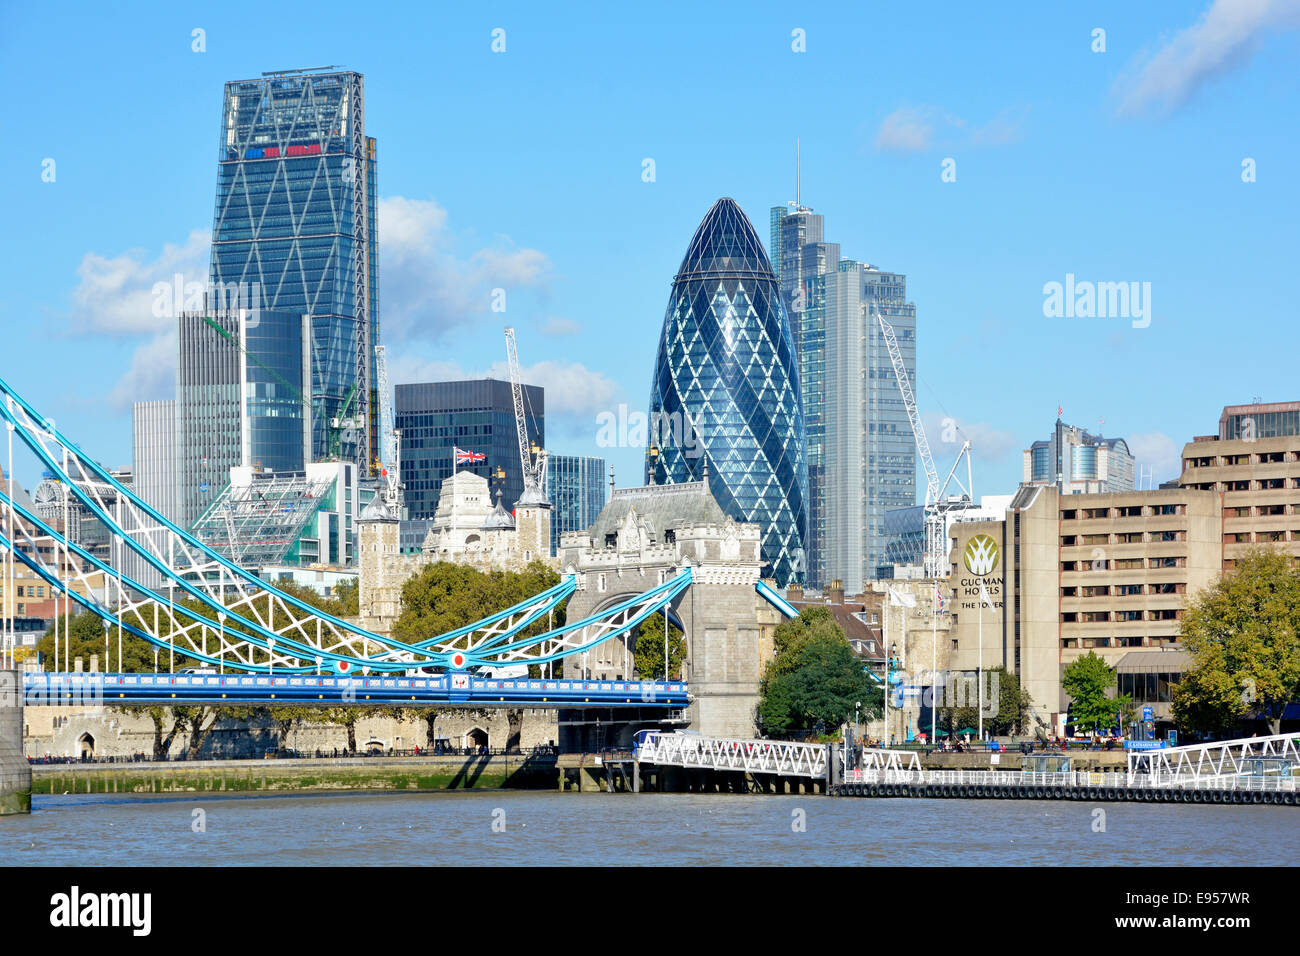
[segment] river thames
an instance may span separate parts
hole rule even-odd
[[[1013,865],[1203,866],[1291,864],[1300,854],[1300,814],[1295,807],[1217,806],[1040,801],[859,799],[811,796],[652,794],[568,794],[529,791],[346,793],[312,795],[82,795],[34,797],[32,815],[0,818],[0,865],[256,865],[740,865]]]

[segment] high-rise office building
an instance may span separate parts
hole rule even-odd
[[[771,240],[772,262],[790,323],[797,356],[807,442],[809,486],[806,584],[820,588],[826,581],[823,572],[826,545],[825,480],[825,305],[827,275],[834,273],[840,256],[840,245],[824,242],[824,217],[797,203],[793,211],[778,206],[771,210]]]
[[[810,583],[818,587],[838,578],[848,593],[856,593],[889,561],[885,553],[889,536],[885,526],[885,512],[916,504],[916,445],[878,318],[881,314],[894,329],[905,368],[914,382],[916,371],[916,307],[906,300],[906,276],[840,257],[840,244],[824,242],[824,218],[799,204],[792,210],[777,206],[771,209],[771,242],[785,308],[789,311],[797,350],[809,447],[810,505]]]
[[[307,315],[281,312],[213,310],[182,313],[179,320],[179,352],[176,410],[176,471],[179,483],[176,505],[179,522],[188,528],[230,482],[230,468],[243,465],[260,472],[302,472],[312,459],[311,356],[311,322]]]
[[[548,458],[548,497],[552,503],[551,526],[551,539],[552,553],[558,553],[560,535],[565,532],[586,530],[592,526],[606,503],[606,462],[604,458],[554,455]]]
[[[1135,462],[1125,440],[1094,435],[1079,427],[1068,425],[1057,419],[1051,439],[1034,442],[1024,453],[1024,483],[1055,485],[1062,494],[1110,493],[1134,490]]]
[[[723,510],[736,520],[760,525],[765,573],[782,587],[805,579],[808,476],[798,368],[791,331],[772,267],[752,224],[732,198],[722,198],[712,206],[697,229],[673,281],[652,381],[650,402],[651,448],[647,463],[647,484],[680,483],[708,478],[710,490]]]
[[[408,518],[415,520],[434,518],[442,482],[458,470],[467,470],[489,479],[493,492],[500,487],[506,508],[513,508],[524,490],[511,383],[492,379],[396,385],[394,392],[395,427],[401,431],[401,475]],[[530,446],[544,447],[544,391],[539,386],[523,385],[526,433]],[[457,464],[454,449],[484,458]]]
[[[376,206],[376,141],[366,135],[363,76],[359,73],[326,69],[268,73],[259,78],[225,83],[211,262],[211,283],[228,297],[240,294],[238,306],[311,315],[311,397],[314,406],[311,460],[339,457],[356,462],[365,477],[378,457],[378,406],[375,347],[379,342]]]
[[[174,522],[178,515],[177,493],[179,488],[176,470],[177,435],[176,400],[134,402],[133,409],[133,463],[134,493],[142,498],[165,517]]]

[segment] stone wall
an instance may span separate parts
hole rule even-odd
[[[84,752],[97,757],[127,757],[153,753],[155,727],[151,718],[111,708],[80,708],[35,706],[27,709],[27,734],[21,749],[28,756],[80,757]],[[277,725],[270,719],[219,722],[200,748],[199,757],[260,757],[268,750],[287,748],[304,753],[344,751],[347,746],[347,728],[334,724],[309,722],[294,726],[282,740]],[[440,712],[435,724],[435,733],[449,740],[452,747],[465,747],[483,740],[494,750],[506,747],[509,735],[509,712],[502,707],[477,711]],[[357,749],[408,750],[427,747],[427,722],[418,716],[411,718],[363,717],[354,725]],[[555,710],[521,710],[520,747],[525,750],[559,741]],[[169,752],[173,757],[185,751],[190,743],[190,735],[178,732]],[[164,733],[173,725],[169,714],[164,721]]]
[[[20,676],[16,671],[4,670],[0,672],[0,814],[30,812],[31,772],[23,753],[23,732],[24,710]]]

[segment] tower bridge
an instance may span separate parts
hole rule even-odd
[[[0,550],[7,575],[20,564],[49,587],[62,608],[52,672],[25,677],[24,699],[48,703],[96,685],[106,704],[243,702],[274,706],[287,700],[338,703],[397,702],[418,706],[523,706],[561,709],[560,727],[602,726],[601,713],[619,714],[619,736],[674,714],[699,732],[752,735],[761,662],[779,619],[793,610],[760,580],[760,529],[727,518],[702,482],[617,491],[591,531],[566,534],[561,546],[561,583],[467,626],[407,643],[324,612],[264,581],[176,525],[127,488],[0,379],[0,414],[8,433],[6,482],[0,484]],[[73,610],[92,612],[116,633],[119,660],[123,633],[154,646],[157,674],[71,674],[67,623]],[[111,562],[88,552],[14,490],[14,450],[24,451],[109,533]],[[633,634],[659,610],[684,631],[687,649],[682,680],[632,680]],[[358,519],[362,563],[397,547],[397,515],[379,499]],[[537,679],[488,679],[476,670],[529,664]],[[566,605],[565,624],[532,634],[560,605]],[[540,679],[548,664],[564,661],[567,680]],[[141,566],[151,570],[152,587],[124,571]],[[195,663],[209,674],[176,674]],[[7,635],[6,658],[12,657],[13,635]]]

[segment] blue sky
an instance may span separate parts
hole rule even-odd
[[[321,1],[310,6],[228,2],[206,8],[7,5],[0,13],[0,52],[11,88],[3,122],[0,316],[9,343],[0,374],[92,453],[112,466],[130,462],[130,400],[171,396],[175,341],[149,310],[152,283],[177,271],[206,278],[222,83],[268,70],[338,64],[366,74],[367,131],[379,139],[381,314],[395,383],[504,371],[503,325],[515,325],[527,378],[547,387],[548,443],[554,453],[601,454],[616,466],[620,486],[641,482],[642,450],[597,448],[596,416],[621,404],[643,411],[671,279],[698,221],[718,196],[735,196],[766,240],[769,208],[793,199],[795,137],[802,139],[804,202],[826,216],[827,237],[851,257],[906,274],[920,329],[917,393],[941,470],[957,451],[938,434],[948,416],[974,441],[976,493],[1009,493],[1021,477],[1021,449],[1047,434],[1061,405],[1066,421],[1128,438],[1157,481],[1174,476],[1182,443],[1214,430],[1224,403],[1296,400],[1294,264],[1300,205],[1300,0],[1070,5],[657,4],[649,7],[494,5],[453,11],[427,4],[355,6]],[[1087,281],[1151,283],[1152,320],[1045,317],[1043,286],[1070,274]],[[491,288],[507,289],[507,314],[490,312]],[[493,28],[505,29],[505,53],[491,52]],[[941,180],[944,160],[955,161],[956,181]],[[655,181],[642,181],[644,159],[655,160]],[[806,51],[793,51],[793,30],[804,31]],[[193,30],[202,29],[205,52],[193,52]],[[45,159],[54,159],[54,182],[42,181]]]

